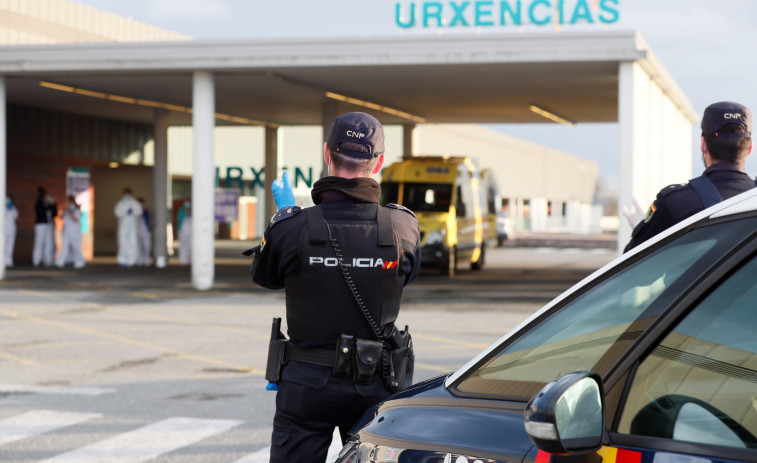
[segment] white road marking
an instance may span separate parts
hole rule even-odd
[[[267,446],[232,463],[268,463],[270,458],[270,446]]]
[[[242,423],[241,421],[230,420],[197,419],[176,417],[168,419],[77,449],[64,453],[43,461],[44,463],[61,462],[67,462],[86,463],[90,462],[105,463],[137,463],[146,461],[214,435],[228,430]]]
[[[270,458],[270,446],[267,446],[232,463],[268,463]],[[331,463],[335,462],[338,455],[342,448],[341,439],[338,429],[336,429],[332,438],[332,442],[328,450],[326,462]]]
[[[96,414],[48,411],[49,410],[37,410],[10,417],[0,421],[0,445],[2,445],[34,436],[46,433],[53,430],[81,423],[102,416],[101,414]]]
[[[46,386],[34,386],[16,385],[0,384],[0,394],[5,393],[26,393],[43,394],[66,395],[98,396],[115,392],[115,389],[91,387],[68,387]]]

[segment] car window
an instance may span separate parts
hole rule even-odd
[[[555,310],[546,318],[513,341],[492,354],[453,385],[452,391],[467,396],[500,397],[526,400],[537,393],[544,385],[570,372],[581,370],[594,371],[603,376],[647,326],[685,290],[707,268],[738,242],[732,236],[749,236],[757,225],[754,218],[704,227],[690,232],[660,248],[598,284],[567,304]]]
[[[622,433],[660,437],[677,440],[745,448],[757,448],[757,337],[757,258],[754,258],[725,281],[690,312],[654,349],[641,363],[635,374],[622,414],[618,431]]]

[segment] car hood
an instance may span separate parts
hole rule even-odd
[[[446,453],[471,459],[480,459],[488,461],[519,461],[531,449],[532,445],[524,429],[523,414],[525,403],[460,398],[452,395],[444,387],[445,376],[420,383],[405,391],[392,397],[379,406],[374,417],[358,434],[362,449],[367,452],[366,445],[374,456],[390,452],[416,455],[411,461],[426,461],[421,455],[429,456],[434,455],[444,457]]]

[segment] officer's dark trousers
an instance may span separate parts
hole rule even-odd
[[[374,375],[374,381],[367,385],[354,384],[351,379],[333,376],[331,368],[323,366],[291,361],[282,368],[281,378],[276,398],[276,412],[274,418],[270,459],[270,463],[321,463],[325,462],[335,427],[339,427],[343,439],[351,428],[369,407],[386,398],[389,394],[379,374]]]

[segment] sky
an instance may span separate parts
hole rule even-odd
[[[586,0],[596,9],[600,2],[617,11],[618,21],[605,25],[595,18],[595,24],[562,25],[560,30],[638,30],[671,76],[689,99],[699,116],[710,103],[727,100],[742,103],[757,112],[757,0]],[[396,4],[405,10],[412,1],[400,0],[76,0],[81,3],[203,40],[322,37],[393,36],[407,34],[436,34],[516,33],[523,31],[553,33],[555,28],[526,25],[518,29],[511,26],[410,29],[399,27],[395,19]],[[496,130],[596,161],[601,175],[611,183],[616,183],[619,167],[618,125],[614,124],[577,124],[573,127],[539,124],[513,124],[488,126]],[[703,168],[700,150],[698,121],[694,128],[692,175],[698,175]],[[757,153],[747,161],[747,170],[753,175],[757,174]],[[439,0],[449,12],[449,2],[459,5],[465,0]],[[579,0],[561,0],[570,12]],[[518,0],[506,0],[514,6]],[[532,0],[521,0],[527,6]],[[554,5],[559,0],[548,0]],[[414,0],[418,4],[425,0]]]

